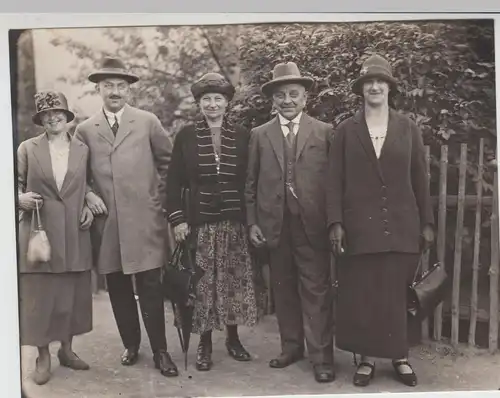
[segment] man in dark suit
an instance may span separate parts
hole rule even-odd
[[[307,99],[307,91],[313,84],[313,79],[302,77],[296,63],[277,64],[273,72],[273,80],[263,85],[262,90],[266,96],[271,96],[278,115],[269,122],[252,130],[249,147],[249,164],[245,194],[250,238],[255,247],[268,247],[272,283],[277,317],[280,331],[282,351],[278,357],[269,362],[272,368],[283,368],[303,358],[305,337],[309,358],[314,366],[314,374],[317,382],[329,382],[334,380],[333,359],[333,329],[332,296],[330,272],[330,255],[326,220],[325,187],[329,148],[332,137],[332,127],[303,113]]]

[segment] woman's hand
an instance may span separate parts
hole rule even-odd
[[[184,222],[174,227],[174,232],[175,240],[178,244],[182,242],[186,239],[190,232],[190,229],[187,223]]]
[[[101,198],[93,192],[88,192],[86,195],[86,200],[88,208],[91,210],[93,215],[97,216],[105,214],[109,214],[106,206]]]
[[[93,221],[94,217],[92,212],[89,208],[88,206],[84,206],[81,216],[80,221],[80,228],[83,230],[87,230],[91,225]]]
[[[36,208],[36,204],[38,201],[38,208],[40,209],[43,205],[43,199],[41,195],[33,192],[28,192],[19,195],[19,206],[22,210],[27,211],[35,210]]]
[[[434,241],[434,230],[432,226],[430,225],[426,225],[423,229],[421,236],[421,247],[423,251],[426,251],[430,249]]]
[[[345,238],[345,233],[340,223],[336,223],[330,227],[329,235],[332,251],[335,256],[339,256],[344,253],[344,249],[343,245]]]

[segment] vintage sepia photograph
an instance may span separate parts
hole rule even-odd
[[[9,31],[15,187],[16,207],[21,373],[23,394],[29,398],[137,398],[483,391],[500,390],[500,314],[495,25],[493,19],[406,19],[395,20],[188,25],[39,28]]]

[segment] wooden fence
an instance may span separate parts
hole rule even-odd
[[[497,172],[494,173],[494,191],[492,197],[483,197],[484,142],[482,138],[479,147],[479,159],[477,167],[476,195],[466,195],[467,144],[461,144],[460,153],[458,189],[457,195],[447,195],[448,155],[448,146],[442,146],[441,150],[439,174],[439,194],[432,200],[437,207],[437,261],[445,263],[447,211],[456,208],[456,224],[454,240],[454,252],[453,256],[451,297],[448,297],[450,310],[451,325],[450,342],[455,347],[459,342],[460,321],[464,320],[469,322],[467,343],[471,346],[476,346],[476,332],[479,320],[489,323],[489,334],[488,343],[489,351],[493,353],[498,350],[499,322],[499,244],[498,208],[498,193]],[[475,210],[472,274],[470,297],[461,297],[461,287],[463,283],[462,272],[464,264],[462,264],[462,245],[464,237],[464,212],[471,209]],[[488,272],[489,280],[489,292],[480,291],[479,286],[480,254],[482,211],[485,207],[491,207],[491,236],[490,249],[491,253]],[[422,333],[424,338],[429,338],[432,329],[432,337],[436,340],[441,340],[443,336],[443,303],[436,308],[433,318],[422,323]],[[480,294],[489,294],[489,309],[481,310],[478,306],[478,298]],[[427,169],[430,177],[430,149],[426,146]],[[429,259],[428,254],[423,263],[423,271],[429,268]],[[465,307],[461,306],[461,302],[469,302]]]
[[[479,322],[489,322],[489,332],[488,345],[490,353],[496,352],[499,347],[498,339],[499,335],[499,235],[498,212],[498,192],[497,173],[494,174],[494,191],[492,197],[484,197],[482,188],[484,159],[484,142],[481,138],[479,149],[479,161],[477,166],[478,176],[475,195],[466,195],[467,144],[462,144],[459,168],[459,179],[457,195],[448,195],[448,189],[447,178],[449,169],[448,164],[448,146],[442,146],[441,150],[439,174],[439,191],[438,196],[432,198],[434,206],[437,207],[437,228],[436,251],[437,261],[445,263],[446,251],[446,236],[447,214],[448,210],[457,208],[452,275],[452,283],[451,296],[445,300],[451,309],[446,314],[451,321],[451,328],[450,339],[452,345],[456,346],[459,342],[460,321],[465,320],[469,322],[469,327],[467,343],[471,346],[476,346],[476,330]],[[471,287],[470,292],[461,292],[462,258],[462,244],[464,236],[464,212],[471,209],[475,209],[475,222]],[[481,291],[479,287],[480,252],[482,216],[482,210],[486,207],[491,208],[491,253],[488,272],[489,278],[489,292]],[[443,312],[443,303],[436,308],[433,318],[424,320],[422,327],[422,335],[424,339],[432,338],[438,341],[443,340],[443,325],[444,321]],[[480,309],[478,305],[478,298],[480,294],[489,296],[489,309]],[[94,277],[94,291],[105,288],[105,284],[102,278]],[[430,179],[430,148],[425,146],[426,154],[427,171]],[[428,270],[430,258],[428,254],[424,257],[422,267],[423,271]],[[267,313],[273,313],[273,303],[270,293]],[[266,283],[270,288],[267,266],[264,271]],[[460,305],[461,299],[466,305]],[[167,244],[172,245],[171,239]]]

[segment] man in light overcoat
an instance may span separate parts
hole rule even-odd
[[[163,297],[161,289],[161,268],[165,260],[165,237],[167,225],[164,215],[166,176],[171,157],[172,143],[155,115],[128,105],[131,84],[140,79],[128,71],[122,61],[115,58],[105,58],[101,69],[89,75],[89,81],[96,83],[97,90],[103,101],[103,108],[76,128],[76,136],[90,148],[89,174],[91,178],[86,198],[90,208],[96,216],[93,232],[98,271],[105,275],[114,315],[125,349],[120,359],[123,365],[134,365],[138,359],[141,336],[139,318],[132,280],[134,275],[143,319],[153,352],[154,364],[164,376],[178,376],[178,370],[167,351]]]
[[[278,115],[270,121],[252,130],[249,147],[249,163],[246,186],[247,221],[249,225],[251,242],[257,247],[268,247],[271,277],[282,348],[281,354],[270,362],[271,368],[284,368],[303,358],[305,338],[309,358],[313,364],[315,379],[319,382],[329,382],[334,380],[333,359],[333,320],[329,246],[326,219],[325,189],[329,147],[333,135],[331,126],[309,116],[303,112],[307,99],[307,91],[313,84],[312,78],[302,77],[296,63],[277,64],[273,72],[273,80],[261,87],[264,94],[271,97]]]

